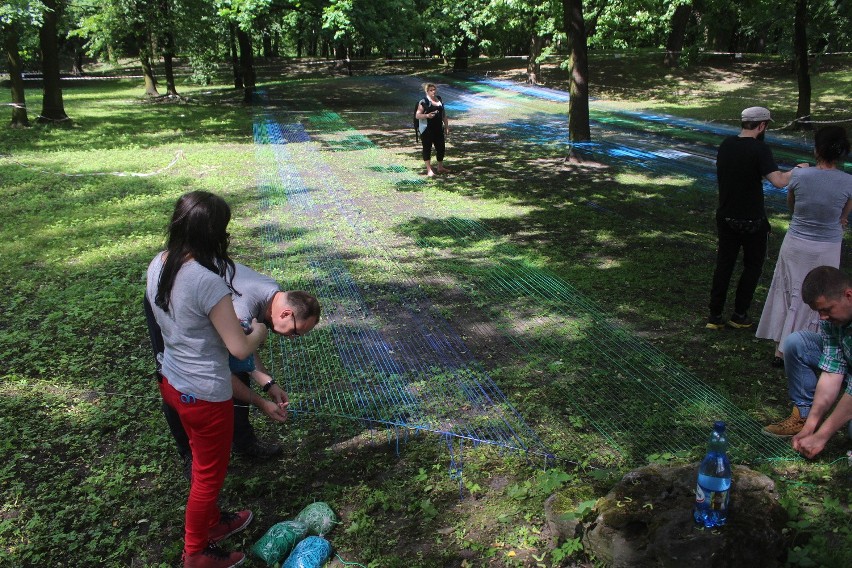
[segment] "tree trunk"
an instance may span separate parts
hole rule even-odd
[[[250,34],[238,27],[237,30],[237,39],[239,46],[239,52],[240,70],[244,86],[244,102],[252,102],[253,98],[256,78],[253,66],[253,54]]]
[[[811,85],[809,69],[806,28],[807,22],[807,0],[796,0],[794,24],[794,41],[795,63],[798,87],[798,102],[796,114],[797,121],[793,124],[796,130],[809,130],[813,127],[810,122],[801,122],[801,120],[811,121]]]
[[[681,4],[676,8],[671,20],[671,30],[667,39],[664,63],[665,67],[673,67],[677,66],[684,43],[688,23],[692,13],[692,4]]]
[[[75,37],[66,39],[66,48],[70,50],[73,54],[72,61],[72,74],[76,76],[82,76],[85,74],[83,69],[84,53],[84,42],[81,38]]]
[[[172,33],[170,30],[165,32],[163,53],[164,67],[164,72],[167,88],[167,94],[170,96],[179,96],[177,92],[174,74],[174,67],[173,63],[174,55],[174,38]]]
[[[545,39],[539,33],[533,33],[530,43],[529,55],[527,64],[528,82],[533,85],[539,84],[541,66],[538,60]]]
[[[164,74],[167,86],[167,95],[172,96],[178,96],[176,89],[173,66],[173,55],[171,51],[167,50],[163,52],[164,68]]]
[[[264,57],[268,59],[272,57],[272,50],[273,52],[272,43],[272,37],[268,27],[264,27],[262,34],[262,48]]]
[[[7,28],[5,35],[4,49],[7,55],[11,87],[12,116],[10,126],[14,128],[23,127],[29,127],[29,121],[26,106],[24,85],[22,75],[22,62],[20,57],[17,30]]]
[[[229,25],[229,44],[234,81],[234,86],[236,89],[240,89],[244,88],[242,75],[240,70],[238,53],[236,43],[236,28],[235,24],[231,22]]]
[[[39,122],[50,123],[64,122],[70,120],[65,112],[60,80],[57,31],[57,24],[62,7],[57,0],[44,0],[44,5],[48,8],[45,12],[43,24],[39,31],[43,78],[43,102],[41,115],[37,118]]]
[[[146,37],[140,38],[140,50],[139,57],[144,79],[145,91],[145,95],[150,96],[159,96],[156,79],[153,69],[151,59],[151,50]]]
[[[83,62],[84,54],[83,50],[79,48],[75,48],[73,60],[72,74],[76,76],[83,76],[85,73],[83,69]]]
[[[173,62],[175,54],[175,45],[173,27],[173,18],[171,5],[169,0],[160,0],[159,5],[159,10],[162,21],[158,29],[162,35],[164,68],[164,73],[167,89],[167,95],[172,96],[178,96],[174,75],[174,67]]]
[[[468,67],[469,39],[467,35],[465,34],[460,45],[456,48],[453,70],[456,71],[466,70]]]
[[[569,73],[570,77],[569,90],[570,95],[569,110],[569,138],[571,142],[586,141],[591,139],[589,119],[588,80],[588,63],[587,40],[583,14],[583,7],[582,0],[562,0],[570,58]]]

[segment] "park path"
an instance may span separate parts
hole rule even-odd
[[[590,453],[596,463],[641,462],[651,453],[690,451],[702,443],[707,424],[721,415],[739,434],[739,457],[747,461],[793,457],[787,444],[760,434],[760,425],[669,357],[609,318],[590,300],[545,268],[528,266],[514,259],[510,246],[482,225],[476,200],[419,191],[425,180],[412,172],[412,162],[372,142],[377,130],[352,127],[343,114],[329,109],[289,110],[267,105],[256,114],[255,131],[267,272],[293,275],[293,266],[306,266],[292,286],[316,292],[324,304],[324,324],[313,334],[295,341],[280,340],[275,366],[286,366],[285,379],[294,412],[342,417],[405,431],[426,431],[441,434],[455,456],[463,443],[485,443],[543,456],[587,463]],[[492,84],[463,81],[441,86],[441,93],[458,120],[503,127],[502,145],[517,140],[556,145],[565,107],[557,92],[541,98]],[[649,145],[656,134],[643,135],[631,119],[596,111],[600,143],[582,150],[639,167],[650,161],[658,171],[707,177],[713,166],[703,142]],[[546,397],[532,426],[514,384],[504,395],[490,360],[531,360],[531,379]],[[375,88],[416,89],[416,78],[378,78]],[[492,310],[510,305],[517,318]],[[547,367],[560,371],[558,380],[548,376]],[[401,116],[401,127],[410,126],[410,116]],[[649,409],[655,417],[652,429],[647,425]],[[498,248],[478,248],[497,241]],[[575,371],[562,373],[568,362]]]

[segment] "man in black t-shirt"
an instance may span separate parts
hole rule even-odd
[[[719,147],[717,157],[717,176],[719,192],[719,206],[716,213],[718,236],[717,259],[713,278],[709,308],[710,314],[706,325],[707,329],[721,329],[725,324],[722,315],[732,274],[741,248],[743,252],[743,271],[737,286],[734,311],[726,325],[735,328],[750,328],[753,324],[747,313],[760,277],[767,250],[767,241],[770,228],[764,209],[763,177],[779,189],[785,187],[790,181],[790,172],[780,172],[771,151],[763,142],[768,123],[772,121],[769,110],[762,107],[750,107],[742,111],[740,135],[727,137]]]

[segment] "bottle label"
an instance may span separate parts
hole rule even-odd
[[[695,493],[696,497],[696,504],[703,504],[705,501],[705,497],[706,499],[704,492],[701,487],[699,483],[696,487]]]
[[[714,491],[704,488],[698,483],[695,491],[696,499],[695,504],[723,514],[727,511],[729,500],[729,490],[718,491]]]
[[[716,492],[711,492],[709,496],[710,509],[722,513],[726,513],[728,506],[728,499],[729,491],[718,491]]]

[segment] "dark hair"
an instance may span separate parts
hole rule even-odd
[[[235,271],[235,265],[228,255],[229,235],[226,230],[231,217],[230,206],[220,197],[206,191],[193,191],[180,197],[176,203],[171,221],[168,227],[166,244],[167,254],[158,284],[154,303],[168,313],[171,292],[178,272],[184,263],[192,259],[211,271],[225,278],[233,291],[232,282]]]
[[[809,305],[813,304],[819,297],[824,297],[827,299],[835,299],[841,297],[847,289],[851,287],[849,278],[841,271],[837,268],[829,266],[820,266],[810,271],[806,276],[802,284],[802,298],[805,303]]]
[[[766,123],[768,127],[768,121],[741,121],[741,128],[744,130],[753,130],[757,128],[761,124]]]
[[[850,143],[844,128],[836,125],[831,125],[820,128],[816,133],[814,141],[815,149],[818,159],[825,162],[832,163],[846,157],[850,151]]]
[[[292,308],[295,315],[302,321],[315,318],[319,321],[321,313],[321,307],[316,297],[309,293],[304,291],[287,291],[285,294],[285,302]]]

